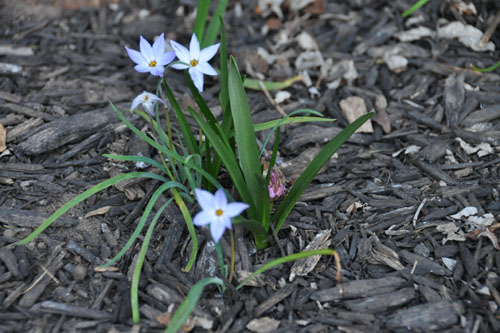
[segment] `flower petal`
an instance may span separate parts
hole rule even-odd
[[[163,76],[164,68],[163,66],[157,66],[159,65],[152,67],[150,67],[150,73],[155,76]]]
[[[221,188],[216,191],[214,197],[214,208],[217,209],[221,209],[225,210],[225,208],[227,204],[227,199],[224,190]]]
[[[137,108],[144,100],[144,94],[147,92],[144,92],[134,98],[130,109],[131,112]]]
[[[214,76],[218,75],[217,71],[208,63],[206,62],[199,62],[196,67],[196,69],[202,73],[207,75]]]
[[[150,67],[145,63],[140,63],[142,64],[138,64],[133,68],[138,72],[144,73],[146,72],[150,72],[151,67]]]
[[[233,203],[229,203],[225,208],[224,213],[225,216],[229,218],[235,217],[239,215],[250,206],[246,203],[234,202]]]
[[[140,36],[140,44],[139,42],[140,50],[141,54],[143,55],[145,59],[148,64],[152,61],[155,60],[154,57],[152,48],[150,43],[142,36]]]
[[[149,101],[142,103],[142,105],[144,109],[149,115],[154,116],[155,116],[155,101],[149,100],[151,101]]]
[[[197,213],[193,219],[193,224],[199,226],[203,226],[209,224],[211,224],[213,220],[213,213],[212,215],[209,211],[203,210],[198,213]]]
[[[213,45],[212,45],[203,49],[200,51],[199,60],[201,62],[207,62],[214,57],[218,50],[220,45],[220,43],[218,43]]]
[[[131,60],[137,64],[147,63],[146,62],[146,61],[141,53],[135,50],[125,47],[129,57],[131,58]]]
[[[211,235],[215,243],[216,242],[217,243],[221,239],[226,227],[224,224],[220,223],[211,223],[210,228]]]
[[[170,66],[175,69],[182,70],[189,68],[190,68],[190,66],[182,64],[174,64]]]
[[[165,52],[165,42],[164,33],[162,33],[155,41],[153,44],[152,49],[154,59],[159,60]]]
[[[159,57],[157,57],[158,64],[163,66],[167,65],[172,62],[175,58],[176,57],[175,52],[171,51],[164,53]]]
[[[197,89],[201,92],[203,91],[203,74],[195,68],[194,67],[190,67],[192,68],[189,68],[189,73],[194,84]]]
[[[190,60],[196,59],[194,60],[199,60],[200,54],[200,45],[198,40],[196,36],[197,35],[193,33],[190,43],[189,53],[190,55]]]
[[[186,63],[190,63],[190,61],[189,50],[182,45],[174,41],[170,41],[170,43],[172,47],[174,50],[175,54],[179,59],[181,61]]]
[[[161,102],[163,104],[165,104],[165,101],[162,99],[153,94],[149,93],[147,93],[151,95],[150,96],[151,100]]]
[[[209,192],[208,191],[196,188],[194,191],[198,202],[202,210],[208,210],[206,211],[214,210],[214,195]]]

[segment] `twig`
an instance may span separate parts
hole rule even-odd
[[[259,81],[259,85],[262,90],[264,94],[270,102],[283,117],[286,117],[287,115],[283,109],[276,103],[270,94],[268,90],[265,86],[262,81]]]

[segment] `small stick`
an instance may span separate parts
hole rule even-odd
[[[485,47],[487,43],[488,43],[491,37],[491,36],[500,22],[500,11],[498,11],[496,15],[488,27],[486,31],[480,41],[479,44],[480,47]]]
[[[417,209],[413,218],[413,226],[416,227],[416,223],[418,219],[420,212],[425,204],[427,200],[425,197]]]
[[[287,115],[284,111],[274,100],[270,94],[268,90],[265,86],[262,81],[259,81],[259,85],[262,90],[264,94],[270,102],[277,110],[283,117],[286,117]]]

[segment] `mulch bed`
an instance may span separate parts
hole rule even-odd
[[[377,115],[363,133],[354,134],[322,170],[266,250],[257,251],[250,233],[236,227],[236,281],[274,258],[301,251],[314,240],[340,253],[342,284],[337,284],[334,258],[321,258],[306,275],[289,263],[266,272],[250,286],[221,295],[216,288],[208,288],[185,329],[197,332],[337,332],[417,331],[500,332],[500,248],[497,240],[500,214],[500,77],[497,72],[478,73],[471,66],[489,67],[500,59],[500,7],[497,1],[471,1],[474,11],[463,2],[431,1],[407,20],[400,16],[414,1],[382,1],[360,0],[338,1],[240,1],[230,2],[225,20],[230,52],[236,56],[240,69],[250,77],[278,81],[299,75],[303,78],[282,92],[247,91],[255,121],[262,122],[302,108],[311,108],[338,120],[334,123],[287,125],[282,134],[278,163],[290,185],[321,146],[341,130],[357,112],[376,110]],[[132,99],[144,90],[154,91],[156,79],[135,72],[123,46],[137,47],[139,34],[150,40],[164,31],[167,38],[188,44],[197,1],[60,1],[9,1],[0,6],[0,332],[160,332],[194,283],[214,271],[214,248],[205,229],[198,229],[201,250],[194,270],[183,272],[192,249],[182,216],[172,204],[161,217],[144,264],[139,293],[141,324],[132,325],[130,305],[130,280],[140,244],[133,247],[111,270],[95,271],[122,248],[137,224],[147,202],[159,183],[142,179],[105,190],[72,209],[32,243],[16,247],[6,246],[23,238],[65,202],[94,185],[117,174],[137,169],[135,165],[102,158],[103,153],[152,156],[156,154],[121,123],[108,106],[110,99],[139,128],[146,130],[144,121],[127,113]],[[194,104],[181,72],[169,71],[168,79],[183,107]],[[444,36],[451,21],[459,28],[474,27],[484,33],[480,50],[465,44],[470,28]],[[203,96],[215,111],[219,110],[217,79],[208,79]],[[228,259],[231,253],[228,236],[221,243]],[[259,133],[258,138],[263,141],[267,133]]]

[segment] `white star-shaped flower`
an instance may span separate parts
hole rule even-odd
[[[165,105],[165,101],[153,94],[145,91],[144,90],[141,94],[134,98],[130,110],[131,112],[136,109],[139,105],[143,105],[142,106],[146,112],[152,116],[154,116],[155,112],[154,108],[157,102],[159,102]]]
[[[200,50],[200,44],[195,34],[193,34],[190,42],[190,46],[189,50],[182,45],[174,41],[170,41],[172,48],[173,48],[178,59],[185,64],[173,64],[172,67],[179,70],[188,69],[190,75],[196,88],[202,93],[204,82],[203,74],[213,76],[217,75],[216,70],[207,62],[212,59],[217,52],[220,45],[220,43],[218,43]]]
[[[175,57],[175,53],[171,51],[165,53],[165,43],[164,34],[162,33],[153,44],[153,46],[144,38],[140,35],[140,44],[139,42],[140,52],[126,47],[126,50],[130,58],[136,63],[135,70],[142,73],[149,72],[155,76],[163,76],[164,66],[168,65]]]
[[[226,228],[231,230],[232,226],[231,218],[238,216],[246,209],[250,206],[246,204],[238,202],[228,203],[226,196],[223,189],[217,190],[214,195],[205,190],[199,189],[194,189],[199,204],[202,209],[193,219],[193,224],[199,226],[210,224],[210,230],[213,240],[217,243],[221,238]]]

